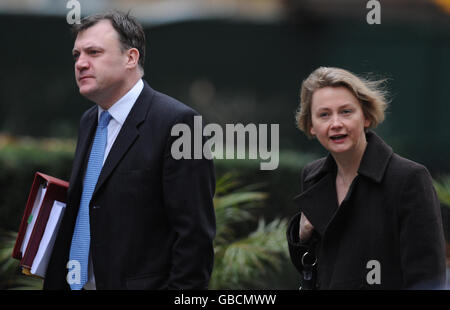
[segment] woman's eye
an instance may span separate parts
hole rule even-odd
[[[346,109],[341,112],[344,114],[348,114],[352,112],[352,110],[350,109]]]
[[[327,112],[323,112],[319,114],[319,117],[322,117],[320,118],[328,116],[328,113]]]

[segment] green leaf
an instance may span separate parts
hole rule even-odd
[[[450,176],[448,176],[444,178],[439,182],[433,179],[433,184],[436,190],[439,199],[442,203],[448,207],[450,207]]]

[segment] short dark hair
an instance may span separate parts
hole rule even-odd
[[[85,17],[80,22],[80,24],[73,24],[72,31],[75,37],[81,32],[93,26],[103,20],[109,20],[119,36],[119,40],[123,51],[127,50],[131,48],[136,48],[139,52],[139,65],[143,71],[144,70],[145,56],[145,34],[143,28],[135,18],[128,13],[127,13],[114,10],[103,13],[99,13]]]

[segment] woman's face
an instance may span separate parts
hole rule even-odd
[[[370,120],[366,119],[360,104],[356,97],[345,87],[325,87],[315,91],[312,98],[311,111],[312,124],[310,131],[329,152],[336,155],[339,154],[350,153],[358,150],[365,145],[365,136],[364,129],[370,125]]]

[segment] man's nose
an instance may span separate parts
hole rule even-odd
[[[88,67],[89,66],[89,62],[88,61],[83,55],[79,55],[75,63],[75,68],[80,71]]]

